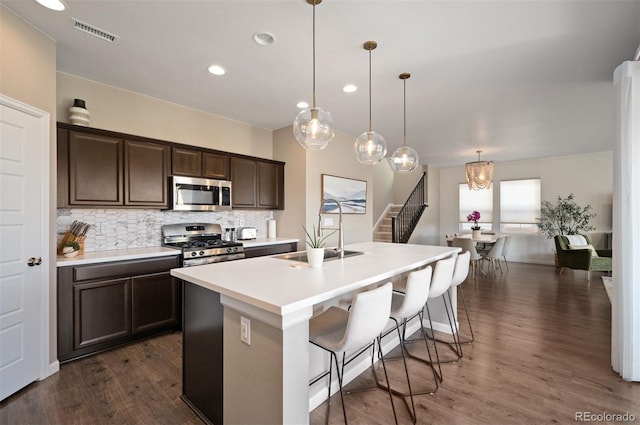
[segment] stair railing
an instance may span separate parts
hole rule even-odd
[[[392,243],[407,243],[420,218],[426,207],[425,201],[426,185],[426,172],[424,172],[396,217],[392,217]]]

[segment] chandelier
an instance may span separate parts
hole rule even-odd
[[[477,151],[478,156],[478,160],[476,161],[466,163],[465,167],[466,171],[466,179],[470,190],[490,189],[493,177],[494,165],[493,161],[481,161],[480,159],[481,149]]]

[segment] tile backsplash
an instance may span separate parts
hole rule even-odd
[[[59,241],[75,219],[91,225],[86,235],[85,252],[160,246],[162,242],[161,225],[166,224],[196,222],[217,223],[221,225],[223,229],[227,227],[240,227],[243,220],[245,226],[257,228],[257,238],[267,237],[267,221],[273,218],[273,211],[259,211],[239,210],[216,212],[192,212],[166,211],[143,209],[57,209],[57,236]]]

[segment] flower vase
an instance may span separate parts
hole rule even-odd
[[[324,248],[313,248],[307,247],[307,260],[309,265],[313,268],[317,268],[321,267],[324,259]]]
[[[481,236],[481,230],[472,230],[472,239],[479,239]]]

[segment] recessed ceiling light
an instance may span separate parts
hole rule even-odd
[[[223,67],[219,65],[211,65],[208,69],[208,71],[214,75],[220,76],[225,74],[226,73],[226,69]]]
[[[254,42],[260,45],[270,45],[274,43],[276,39],[274,35],[272,33],[266,32],[257,32],[253,34],[252,38]]]
[[[37,2],[43,6],[56,11],[60,11],[65,10],[65,6],[63,2],[60,0],[36,0]]]
[[[357,91],[357,86],[356,86],[353,84],[348,84],[344,86],[342,90],[346,93],[352,93],[356,91]]]
[[[304,101],[301,101],[296,104],[296,105],[298,108],[303,109],[309,107],[309,105],[308,103]]]

